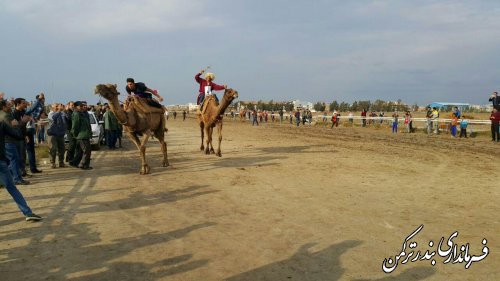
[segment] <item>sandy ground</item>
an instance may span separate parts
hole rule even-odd
[[[20,187],[31,207],[46,219],[38,223],[26,223],[5,189],[0,190],[0,280],[500,280],[500,188],[498,164],[500,145],[489,142],[487,138],[462,140],[452,139],[447,135],[429,136],[422,134],[390,134],[388,129],[299,127],[268,124],[256,127],[235,120],[224,123],[223,158],[199,153],[199,131],[193,120],[168,120],[169,168],[160,167],[159,146],[153,141],[148,145],[148,158],[153,174],[140,176],[138,154],[130,142],[125,141],[123,149],[114,151],[103,149],[93,154],[93,172],[68,168],[52,170],[43,166],[44,173],[30,178],[33,185]],[[453,242],[459,245],[470,243],[470,255],[481,256],[483,248],[481,242],[486,237],[489,255],[466,270],[464,263],[443,264],[445,258],[435,255],[435,267],[430,260],[402,263],[389,275],[382,271],[383,260],[400,254],[404,239],[422,224],[424,228],[411,240],[419,243],[415,250],[434,251],[442,236],[446,241],[454,231],[460,232]],[[434,247],[426,246],[432,239]]]

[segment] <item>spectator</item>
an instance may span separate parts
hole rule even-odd
[[[457,131],[458,119],[454,112],[452,115],[451,126],[451,130],[450,128],[451,134],[451,135],[454,139],[456,137]]]
[[[60,168],[65,167],[64,160],[65,149],[64,142],[64,136],[66,132],[67,127],[64,118],[64,114],[63,112],[64,108],[64,104],[57,104],[54,109],[55,111],[49,119],[49,125],[47,131],[49,138],[49,143],[50,151],[49,151],[51,163],[51,168],[56,168],[56,154],[57,154]]]
[[[66,126],[66,135],[68,142],[68,148],[66,153],[65,162],[69,162],[73,161],[74,155],[75,155],[76,141],[72,134],[71,135],[72,123],[72,117],[74,110],[74,102],[70,101],[66,106],[66,108],[64,112],[64,118]]]
[[[37,142],[38,144],[42,143],[46,143],[46,126],[48,123],[48,115],[44,112],[43,111],[40,115],[40,117],[36,123],[37,127],[37,137],[36,135]]]
[[[362,121],[362,127],[366,127],[366,120],[367,110],[365,109],[363,109],[361,113]]]
[[[500,106],[500,97],[497,92],[493,92],[490,98],[489,99],[490,102],[492,102],[493,107],[497,107]]]
[[[426,113],[427,129],[427,133],[430,134],[432,133],[432,115],[433,111],[432,111],[430,106],[428,106],[427,109]]]
[[[105,124],[106,136],[106,142],[109,149],[116,149],[117,136],[117,132],[119,129],[118,125],[118,121],[114,113],[111,111],[109,106],[107,106],[105,112],[103,116]]]
[[[35,145],[36,125],[35,121],[31,116],[30,119],[27,124],[26,126],[27,130],[26,139],[26,149],[28,156],[29,164],[31,173],[41,173],[42,171],[37,168],[36,156],[35,149]]]
[[[467,138],[467,132],[466,132],[468,124],[468,121],[464,119],[464,116],[461,116],[460,127],[460,138],[464,137]]]
[[[332,121],[332,124],[331,129],[335,128],[334,127],[334,126],[337,127],[338,127],[338,115],[336,111],[334,111],[331,121]]]
[[[490,116],[491,124],[492,141],[500,142],[499,121],[500,123],[500,112],[499,110],[500,106],[497,106],[493,108],[493,111]]]
[[[393,120],[392,129],[392,133],[397,133],[398,125],[398,120],[399,116],[396,110],[392,116]]]
[[[351,112],[350,111],[348,115],[349,119],[349,121],[352,125],[353,123],[353,113]]]
[[[382,124],[384,119],[385,113],[384,112],[380,112],[379,115],[380,120],[380,124]]]
[[[458,107],[455,106],[453,112],[457,118],[460,118],[461,116],[461,112]]]
[[[435,107],[433,107],[431,118],[432,122],[432,126],[434,127],[434,133],[437,134],[439,133],[439,123],[438,125],[439,112],[437,108]]]
[[[45,102],[45,98],[44,93],[41,93],[35,97],[35,102],[26,110],[26,114],[31,116],[32,117],[36,120],[39,120],[41,116],[42,113],[44,113]]]
[[[407,133],[411,133],[412,131],[412,116],[410,112],[411,111],[407,111],[405,114],[405,118],[404,123],[407,130]]]
[[[72,117],[72,128],[71,132],[77,141],[75,156],[73,160],[74,161],[69,164],[73,167],[77,167],[86,170],[93,169],[90,165],[91,150],[90,141],[92,134],[89,117],[87,111],[87,107],[86,103],[82,102],[75,102],[75,111]],[[80,167],[80,161],[84,161],[83,162]]]
[[[6,135],[4,139],[5,144],[4,148],[6,157],[8,161],[4,161],[9,163],[8,166],[10,172],[16,185],[27,185],[31,183],[23,179],[19,167],[19,153],[17,149],[16,142],[23,138],[17,138],[10,135]],[[15,124],[13,126],[15,130],[19,130],[19,133],[22,134],[21,129],[22,125],[13,118],[12,111],[13,102],[4,100],[0,100],[0,122],[4,122],[7,124]],[[11,121],[15,120],[15,122]]]
[[[4,122],[0,122],[0,181],[6,188],[9,193],[10,194],[25,217],[27,221],[39,221],[43,219],[41,216],[34,214],[26,202],[21,192],[17,188],[8,167],[5,146],[5,136],[8,136],[12,138],[19,139],[23,138],[21,131],[10,126],[12,125],[17,127],[18,123],[17,120],[13,120],[11,124]],[[0,104],[1,107],[5,107],[6,101],[1,99]],[[25,120],[28,121],[27,117]]]
[[[258,127],[259,122],[258,124],[258,120],[257,117],[258,119],[257,111],[254,109],[252,112],[252,120],[253,120],[252,124],[253,126],[257,125]]]
[[[27,177],[26,166],[26,154],[27,150],[26,149],[27,127],[23,125],[20,127],[22,134],[26,137],[22,139],[15,142],[17,150],[19,154],[19,167],[22,177]],[[16,98],[14,101],[14,109],[12,115],[14,119],[21,123],[22,123],[21,119],[25,114],[28,104],[25,99],[21,98]]]
[[[184,110],[182,114],[183,116],[183,120],[184,122],[186,118],[186,114],[187,114],[185,110]],[[232,112],[233,114],[234,116],[234,112]]]
[[[165,112],[166,120],[170,119],[169,118],[169,111],[165,109]]]
[[[300,116],[300,112],[298,109],[295,113],[296,124],[298,128],[299,127],[301,115]]]
[[[177,112],[175,111],[173,113],[174,119],[175,121],[177,114]]]

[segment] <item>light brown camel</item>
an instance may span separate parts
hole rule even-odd
[[[197,116],[201,131],[201,145],[200,150],[205,150],[205,154],[215,153],[212,143],[213,128],[217,125],[218,137],[218,147],[216,155],[221,157],[221,149],[222,133],[223,115],[225,111],[234,99],[238,97],[238,92],[232,89],[226,89],[224,93],[223,97],[221,101],[218,106],[213,94],[205,98],[206,99],[203,105]],[[206,142],[206,148],[203,143],[205,133],[207,137]]]
[[[152,134],[159,140],[163,157],[162,166],[165,167],[169,166],[167,155],[167,145],[164,134],[167,130],[164,114],[164,109],[154,108],[149,109],[144,100],[136,97],[130,97],[127,101],[125,109],[121,108],[118,98],[119,93],[116,88],[116,84],[100,84],[95,87],[95,93],[100,95],[109,101],[110,108],[118,120],[123,126],[127,135],[139,150],[142,164],[140,174],[143,175],[150,173],[150,168],[146,161],[145,153],[146,151],[146,143]],[[151,110],[149,113],[147,109]]]
[[[240,111],[239,115],[240,121],[244,121],[246,118],[247,113],[247,109],[244,109]]]

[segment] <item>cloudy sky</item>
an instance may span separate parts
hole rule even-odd
[[[364,99],[402,100],[406,102],[423,104],[434,101],[485,103],[492,90],[500,90],[500,1],[441,1],[423,0],[419,1],[251,0],[141,0],[0,0],[0,90],[11,96],[32,97],[41,91],[47,93],[49,101],[87,100],[93,103],[99,99],[93,95],[94,85],[101,83],[117,83],[124,93],[125,78],[132,77],[158,90],[166,99],[165,104],[195,102],[197,85],[193,78],[200,69],[210,65],[217,76],[216,82],[238,89],[241,100],[268,100],[349,101]]]

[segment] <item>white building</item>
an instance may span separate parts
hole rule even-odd
[[[297,100],[292,101],[292,102],[294,106],[294,110],[299,110],[303,109],[314,110],[314,106],[313,103],[309,102],[306,102],[298,100]]]

